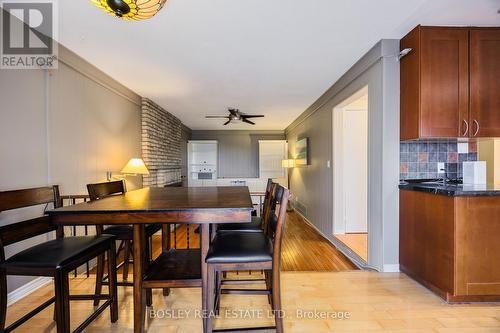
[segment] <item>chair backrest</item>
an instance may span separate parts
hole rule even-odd
[[[115,181],[105,182],[101,183],[87,184],[87,188],[90,200],[90,201],[94,201],[98,200],[103,199],[110,196],[124,194],[126,191],[125,180]],[[104,230],[104,225],[96,225],[96,234],[101,235]]]
[[[266,187],[266,196],[269,193],[271,193],[273,183],[273,179],[272,178],[268,178],[267,184]]]
[[[273,265],[278,265],[274,268],[279,269],[282,240],[284,233],[284,228],[285,224],[287,207],[289,196],[289,190],[286,188],[278,184],[273,184],[273,188],[271,198],[271,204],[268,213],[265,217],[265,227],[264,232],[272,239],[274,244]]]
[[[88,184],[87,187],[89,195],[91,201],[102,199],[113,195],[122,194],[126,193],[126,188],[124,180],[118,180],[120,181],[104,182],[102,183]]]
[[[58,185],[53,186],[0,192],[0,212],[39,205],[52,203],[55,208],[61,207],[61,200]],[[39,235],[58,230],[58,237],[62,237],[62,229],[52,223],[49,216],[45,215],[40,217],[19,222],[0,227],[0,261],[5,260],[4,253],[4,247]]]
[[[272,190],[273,182],[272,178],[269,178],[267,182],[264,201],[264,207],[266,204],[266,200],[270,200],[269,199],[271,195]]]
[[[266,188],[265,197],[261,213],[262,218],[263,222],[263,229],[266,230],[268,225],[269,219],[265,218],[272,213],[270,212],[274,210],[276,206],[274,203],[274,206],[271,198],[273,194],[274,190],[274,186],[279,184],[273,182],[271,178],[269,178],[268,181]]]

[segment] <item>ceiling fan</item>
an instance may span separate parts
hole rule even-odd
[[[220,118],[229,119],[222,125],[227,125],[232,122],[242,122],[247,123],[253,125],[255,125],[255,123],[247,119],[252,118],[260,118],[265,116],[263,115],[255,115],[245,114],[239,111],[239,109],[233,108],[228,108],[229,114],[225,116],[211,115],[207,115],[206,118]]]

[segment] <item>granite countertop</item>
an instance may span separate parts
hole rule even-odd
[[[400,182],[399,189],[425,192],[442,195],[453,196],[500,196],[500,185],[490,184],[479,185],[455,184],[422,183],[412,183]]]

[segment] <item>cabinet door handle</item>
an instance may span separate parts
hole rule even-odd
[[[473,136],[476,137],[480,130],[480,125],[478,121],[475,118],[473,121],[476,125],[476,130]]]
[[[468,121],[464,119],[463,121],[465,124],[465,130],[462,136],[465,136],[463,137],[467,136],[468,130],[469,130],[469,126]]]

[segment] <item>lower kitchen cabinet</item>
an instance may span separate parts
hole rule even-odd
[[[449,302],[500,301],[500,230],[500,196],[451,196],[408,190],[400,190],[400,270],[430,289]]]

